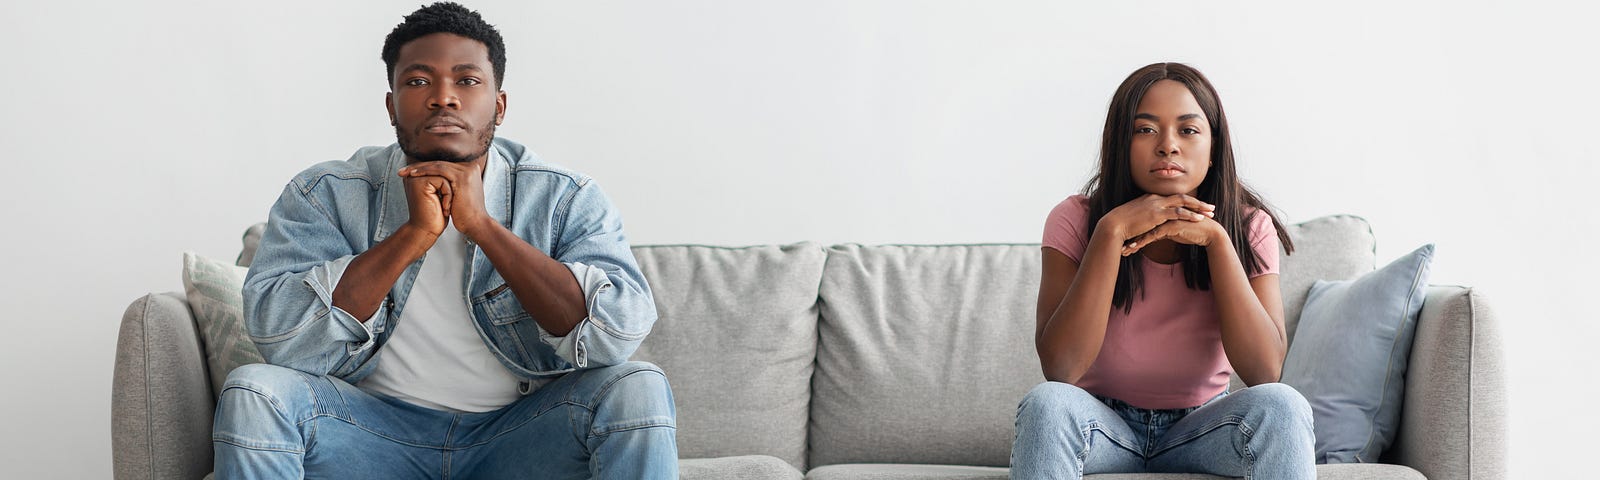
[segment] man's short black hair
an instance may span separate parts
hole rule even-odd
[[[484,21],[478,13],[456,3],[446,1],[424,6],[404,17],[403,22],[397,25],[386,38],[382,51],[382,58],[388,68],[387,77],[391,87],[400,49],[406,44],[418,38],[435,33],[451,33],[481,42],[486,46],[493,70],[497,89],[503,85],[505,62],[505,47],[500,33],[491,25]]]

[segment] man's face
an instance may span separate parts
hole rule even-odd
[[[386,104],[401,148],[411,161],[434,161],[469,162],[483,157],[504,114],[506,98],[496,85],[487,47],[481,42],[450,33],[435,33],[415,39],[401,47]]]

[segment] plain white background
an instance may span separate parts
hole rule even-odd
[[[1124,75],[1149,62],[1172,60],[1197,65],[1216,83],[1232,122],[1242,174],[1293,223],[1340,212],[1366,217],[1376,231],[1381,264],[1429,241],[1439,245],[1432,283],[1473,285],[1485,291],[1503,323],[1510,364],[1512,469],[1517,479],[1577,474],[1600,422],[1593,413],[1596,259],[1597,108],[1594,7],[1580,2],[1099,3],[943,1],[471,2],[506,36],[509,112],[500,135],[527,143],[549,160],[595,175],[620,207],[634,243],[768,244],[800,241],[880,243],[1036,242],[1049,207],[1081,187],[1093,165],[1109,95]],[[182,251],[232,259],[244,227],[260,221],[290,175],[317,161],[345,158],[359,146],[393,142],[381,103],[386,89],[379,51],[383,37],[418,1],[393,2],[8,2],[0,7],[0,94],[1,264],[0,395],[0,465],[17,478],[106,478],[111,470],[109,399],[116,331],[124,307],[144,293],[179,290]]]

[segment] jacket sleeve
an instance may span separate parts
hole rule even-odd
[[[243,285],[244,314],[247,331],[267,362],[317,375],[348,376],[373,355],[375,334],[384,330],[389,306],[386,301],[365,324],[333,304],[331,295],[347,266],[357,253],[330,213],[306,195],[299,178],[285,189],[272,208],[258,250]]]
[[[580,186],[568,206],[553,257],[567,266],[581,286],[585,299],[587,314],[565,337],[555,337],[540,327],[540,339],[555,349],[558,356],[580,369],[614,365],[626,362],[637,349],[654,324],[657,314],[650,289],[639,267],[622,230],[620,215],[596,185],[591,181]]]

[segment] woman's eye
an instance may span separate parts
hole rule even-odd
[[[1154,133],[1155,131],[1153,128],[1145,126],[1147,127],[1136,127],[1135,133],[1141,134],[1145,134]]]
[[[1186,134],[1192,135],[1196,135],[1200,133],[1199,130],[1191,127],[1185,127],[1182,132]]]

